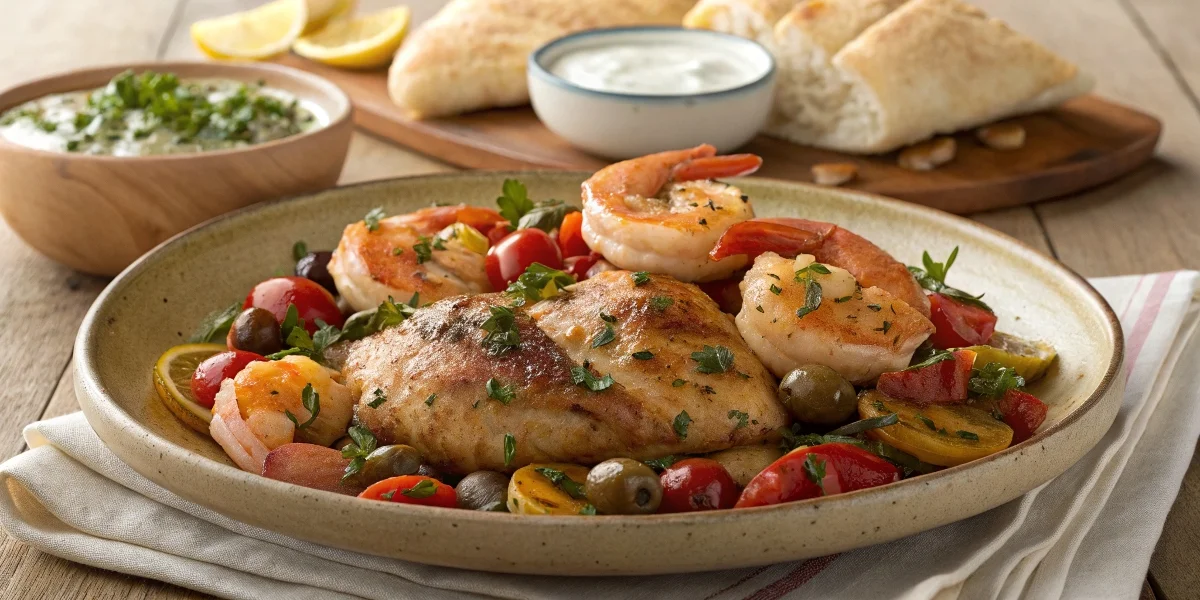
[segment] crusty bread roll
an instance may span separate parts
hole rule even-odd
[[[442,116],[493,107],[516,106],[529,102],[526,86],[526,61],[529,54],[540,45],[562,35],[586,29],[627,25],[678,24],[696,0],[453,0],[435,16],[416,31],[398,52],[389,72],[389,92],[393,100],[415,118]]]
[[[775,115],[766,132],[798,143],[854,153],[882,153],[935,136],[973,127],[1006,117],[1048,108],[1089,90],[1092,82],[1076,66],[981,11],[958,0],[808,0],[796,4],[774,23],[769,42],[780,66]],[[777,1],[764,11],[765,0],[702,0],[684,21],[690,26],[710,28],[740,35],[757,31],[756,39],[765,35],[761,29],[733,25],[768,18],[782,10]]]

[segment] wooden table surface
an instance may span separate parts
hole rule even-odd
[[[1166,126],[1156,160],[1124,180],[1084,194],[1034,206],[976,215],[976,219],[1055,257],[1085,276],[1115,275],[1200,267],[1200,75],[1200,2],[1182,0],[976,0],[980,6],[1070,58],[1097,76],[1099,93],[1155,114]],[[0,222],[0,461],[24,450],[20,432],[26,423],[78,410],[71,383],[71,346],[83,314],[108,281],[71,271],[33,252]],[[200,57],[187,36],[190,22],[258,5],[255,0],[0,0],[0,57],[0,87],[53,72],[91,65]],[[167,584],[77,565],[43,553],[11,539],[0,530],[0,598],[184,598],[204,595]],[[1152,560],[1142,597],[1175,600],[1200,596],[1200,570],[1195,567],[1195,550],[1200,547],[1200,460],[1194,459]],[[411,149],[397,147],[360,133],[355,136],[341,179],[345,182],[454,170]],[[441,2],[420,0],[412,2],[416,19],[428,17]],[[381,8],[397,0],[360,0],[363,9]],[[1121,568],[1120,548],[1113,548],[1114,568]]]

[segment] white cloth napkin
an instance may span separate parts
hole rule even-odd
[[[238,523],[180,498],[135,473],[106,449],[79,413],[32,424],[23,433],[31,449],[0,466],[0,523],[13,537],[49,553],[97,567],[148,577],[230,598],[452,598],[457,597],[543,599],[585,595],[589,598],[682,598],[772,600],[785,597],[958,598],[1136,598],[1152,552],[1200,434],[1200,342],[1190,343],[1200,317],[1196,304],[1197,272],[1175,272],[1093,280],[1121,317],[1127,340],[1128,390],[1115,423],[1096,448],[1059,478],[1001,507],[969,519],[886,544],[818,559],[758,568],[674,576],[590,578],[539,577],[491,574],[409,563],[323,547]]]

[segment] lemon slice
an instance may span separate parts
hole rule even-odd
[[[308,7],[305,0],[277,0],[255,9],[194,23],[190,31],[193,41],[204,54],[214,59],[232,59],[261,60],[285,53],[304,30],[308,19]]]
[[[226,346],[219,344],[200,343],[202,344],[186,344],[172,347],[160,356],[154,367],[154,386],[160,398],[169,410],[190,427],[204,434],[208,434],[211,417],[211,410],[195,402],[191,392],[190,385],[192,374],[203,361],[218,353],[226,351]]]
[[[404,5],[355,18],[333,21],[329,25],[313,34],[302,37],[293,45],[293,51],[306,58],[328,65],[346,68],[367,69],[385,66],[390,62],[406,35],[410,19],[410,9]]]
[[[332,21],[352,11],[356,4],[356,0],[307,0],[308,17],[304,34],[311,33],[320,29]]]
[[[976,352],[976,365],[982,366],[993,361],[1013,369],[1029,383],[1042,376],[1056,357],[1056,352],[1053,347],[1044,342],[1027,340],[1008,334],[996,331],[987,345],[972,346],[966,349]]]

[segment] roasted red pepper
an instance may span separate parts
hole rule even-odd
[[[1013,444],[1018,443],[1030,438],[1037,429],[1044,421],[1048,411],[1048,406],[1038,398],[1028,393],[1013,389],[1006,391],[997,405],[1005,423],[1013,429]]]
[[[929,295],[931,314],[930,319],[936,328],[935,332],[929,339],[935,348],[942,349],[966,347],[985,344],[991,339],[998,318],[991,312],[981,307],[966,304],[943,294],[934,293]]]
[[[771,505],[858,490],[882,485],[900,480],[900,471],[895,465],[876,455],[854,445],[842,443],[827,443],[794,451],[775,461],[750,481],[736,503],[735,508]]]
[[[971,379],[976,353],[969,350],[958,350],[950,353],[949,358],[923,366],[902,371],[880,374],[876,388],[887,396],[920,404],[948,404],[964,402],[968,397],[968,383]]]

